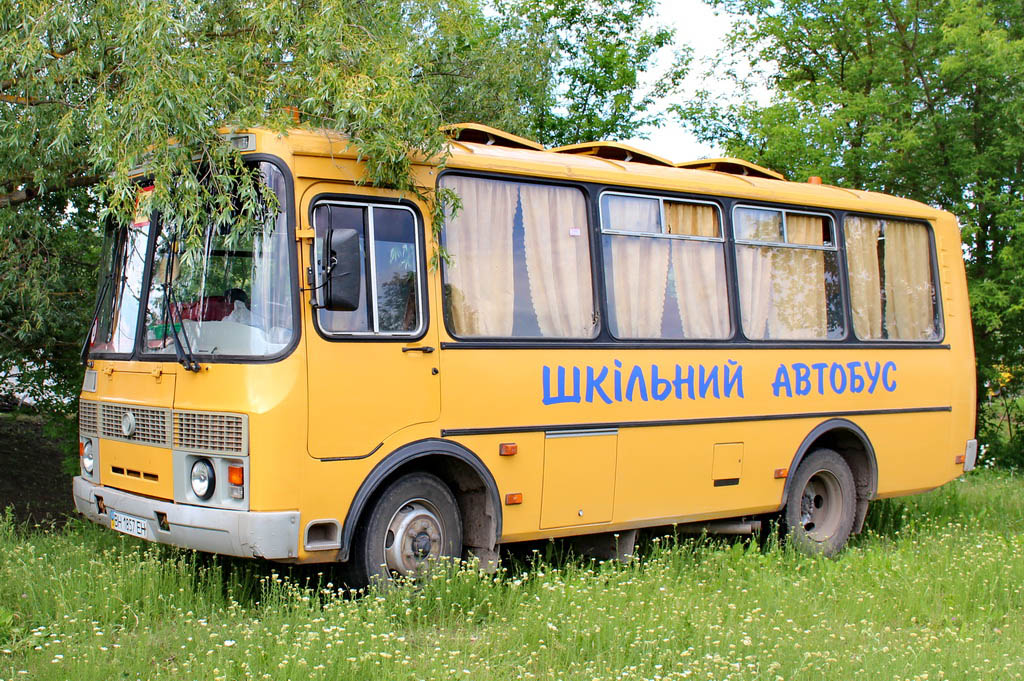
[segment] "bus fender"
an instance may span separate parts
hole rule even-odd
[[[818,446],[826,446],[836,450],[843,458],[848,458],[849,445],[844,448],[844,442],[836,436],[844,436],[847,442],[852,438],[856,440],[863,452],[866,469],[851,467],[856,482],[857,494],[857,505],[854,531],[859,532],[866,516],[868,501],[874,497],[877,491],[878,473],[876,457],[872,444],[862,429],[851,421],[841,418],[833,418],[820,423],[805,437],[795,454],[788,469],[788,473],[779,505],[777,510],[781,511],[784,507],[791,491],[791,482],[795,472],[805,455]]]
[[[361,485],[351,503],[343,525],[340,550],[338,556],[340,561],[344,562],[349,560],[351,546],[359,520],[367,504],[375,493],[388,478],[400,468],[418,459],[438,456],[457,460],[469,466],[483,483],[494,511],[494,535],[493,540],[495,547],[500,540],[502,529],[502,521],[500,497],[495,481],[488,468],[472,451],[457,443],[440,439],[430,438],[405,444],[384,457],[371,471]]]

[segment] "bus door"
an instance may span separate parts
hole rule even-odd
[[[339,195],[317,194],[311,211],[315,236],[311,260],[315,263],[323,258],[323,239],[329,230],[353,230],[358,240],[361,283],[357,309],[350,311],[313,310],[313,326],[306,335],[309,398],[308,449],[314,458],[362,458],[375,451],[388,436],[407,426],[438,419],[440,408],[437,328],[428,321],[423,226],[418,213],[409,205],[356,200]]]

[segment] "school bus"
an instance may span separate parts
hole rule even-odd
[[[299,563],[344,562],[357,580],[413,575],[432,557],[473,555],[492,565],[501,544],[558,537],[585,536],[590,548],[631,542],[638,528],[657,526],[747,531],[766,517],[777,517],[801,549],[832,555],[862,526],[870,500],[932,490],[973,468],[976,457],[973,341],[958,226],[954,215],[914,201],[809,182],[789,182],[776,172],[733,158],[676,164],[618,143],[592,143],[552,149],[484,125],[452,125],[446,163],[418,159],[414,178],[424,188],[451,190],[461,199],[436,236],[429,207],[415,196],[363,185],[356,154],[343,137],[320,131],[234,132],[231,139],[277,195],[281,211],[258,232],[234,237],[209,229],[199,257],[182,258],[172,219],[146,215],[109,232],[80,405],[81,473],[73,482],[76,509],[95,522],[147,540],[224,554]]]

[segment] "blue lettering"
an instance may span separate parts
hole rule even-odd
[[[832,363],[830,371],[830,382],[832,390],[837,394],[841,394],[846,390],[847,384],[847,379],[844,367],[839,363]],[[840,380],[837,382],[837,374]]]
[[[793,397],[788,370],[786,364],[780,364],[777,370],[775,379],[772,384],[773,393],[775,397],[779,397],[783,389],[788,397]]]
[[[889,373],[891,369],[894,373],[897,367],[894,362],[888,361],[884,366],[882,373],[882,383],[886,391],[893,392],[896,388],[896,383],[894,379],[890,382]]]
[[[687,394],[690,400],[695,399],[694,384],[694,369],[692,365],[688,365],[687,370],[687,376],[684,380],[682,373],[682,367],[677,364],[675,368],[675,377],[673,383],[674,390],[676,399],[682,399],[682,388],[684,384],[687,386]]]
[[[792,366],[794,373],[794,377],[795,391],[798,396],[808,395],[811,391],[810,374],[810,369],[807,364],[799,363],[794,363]]]
[[[652,365],[651,370],[651,397],[658,401],[664,401],[672,394],[672,382],[668,379],[659,377],[659,370],[657,365]]]
[[[562,366],[557,366],[557,394],[551,394],[551,372],[550,367],[544,366],[542,370],[543,394],[543,404],[548,405],[562,403],[580,403],[580,384],[581,372],[578,367],[573,367],[572,371],[574,388],[572,393],[566,394],[566,368]]]
[[[852,393],[859,394],[864,390],[865,384],[864,377],[857,373],[861,365],[861,362],[850,362],[846,364],[850,373],[850,390]]]
[[[630,373],[626,391],[626,401],[632,401],[634,389],[639,386],[640,395],[643,401],[648,401],[648,396],[645,377],[641,367],[635,365]]]
[[[874,363],[875,372],[872,372],[872,365],[868,362],[863,362],[870,383],[868,387],[868,392],[873,394],[878,383],[881,373],[881,364],[877,362]]]
[[[728,360],[723,366],[724,382],[724,394],[726,398],[730,398],[735,387],[738,398],[744,398],[743,379],[743,366],[738,364],[735,360]],[[735,374],[730,370],[735,367]]]
[[[819,395],[824,395],[824,370],[830,366],[826,363],[819,362],[811,365],[811,368],[817,372],[817,387]]]
[[[614,374],[614,399],[619,402],[623,400],[622,393],[622,377],[621,372],[622,362],[616,359],[614,362],[615,367]]]
[[[586,372],[586,386],[585,401],[589,403],[594,402],[595,392],[605,404],[611,404],[612,400],[603,389],[602,384],[608,374],[608,367],[602,367],[596,375],[593,367],[588,366]]]
[[[707,398],[709,388],[716,399],[720,398],[718,375],[718,366],[713,366],[708,373],[704,365],[700,365],[699,369],[698,388],[701,399]]]

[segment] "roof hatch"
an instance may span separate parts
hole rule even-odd
[[[589,142],[564,146],[551,149],[551,152],[594,156],[604,159],[666,166],[670,167],[674,165],[671,161],[618,142],[604,141],[600,142]]]
[[[752,163],[741,159],[725,157],[727,158],[704,159],[680,163],[675,166],[681,168],[699,170],[707,170],[745,176],[781,180],[785,181],[785,177],[781,173]]]
[[[443,126],[439,129],[448,135],[448,137],[455,141],[516,148],[522,148],[543,151],[544,146],[532,140],[485,125],[474,123],[459,123]]]

